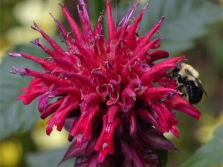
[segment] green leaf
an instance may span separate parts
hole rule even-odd
[[[36,122],[39,118],[39,113],[37,110],[37,102],[35,101],[28,106],[24,106],[21,101],[17,101],[17,97],[23,93],[19,89],[27,86],[31,78],[27,77],[22,77],[19,75],[15,75],[8,73],[12,70],[12,66],[15,66],[21,68],[27,67],[35,70],[40,69],[38,64],[20,57],[16,58],[10,57],[6,55],[0,67],[0,75],[1,73],[0,80],[0,120],[0,140],[1,140],[13,133],[14,133],[20,130],[25,131],[29,130]],[[29,53],[35,55],[44,55],[44,53],[39,49],[33,46],[18,45],[14,48],[12,52],[24,52]]]
[[[168,158],[168,151],[166,150],[161,150],[157,151],[159,156],[162,157],[162,167],[166,167],[167,166]]]
[[[171,55],[177,52],[188,49],[192,48],[194,45],[194,40],[200,37],[205,35],[208,31],[207,30],[207,26],[215,22],[219,21],[223,21],[222,13],[222,9],[219,5],[210,2],[206,0],[196,0],[198,1],[190,0],[147,0],[149,7],[145,13],[143,19],[139,25],[140,27],[139,34],[145,35],[160,19],[162,16],[166,16],[159,31],[161,37],[167,35],[168,39],[161,41],[161,48],[167,50]],[[120,3],[118,11],[119,13],[119,20],[124,16],[127,10],[130,6],[130,4],[124,3]],[[140,5],[137,8],[136,14],[142,9],[144,5]]]
[[[223,139],[222,141],[223,135],[223,125],[216,130],[214,138],[212,139],[204,145],[188,160],[183,164],[179,167],[209,167],[215,165],[223,165],[223,157],[222,159],[223,151]]]
[[[95,26],[97,22],[101,12],[105,9],[105,1],[101,0],[92,0],[91,5],[92,6],[88,6],[88,11],[89,9],[91,16],[90,14],[90,19],[94,24]]]
[[[26,106],[23,105],[22,101],[16,101],[19,95],[23,94],[23,92],[19,91],[21,87],[22,88],[27,87],[32,78],[30,77],[21,77],[19,74],[15,75],[8,73],[12,70],[12,66],[20,68],[29,68],[33,70],[42,71],[42,68],[36,63],[30,60],[25,59],[21,57],[13,58],[14,57],[9,57],[7,52],[3,60],[3,61],[0,65],[0,106],[0,140],[1,140],[16,132],[20,130],[24,131],[28,131],[39,119],[39,113],[37,109],[37,101],[35,100],[30,104]],[[9,52],[17,53],[21,53],[21,52],[29,54],[38,57],[43,57],[41,58],[47,57],[47,54],[37,47],[29,44],[30,45],[18,45]],[[60,40],[59,36],[55,36],[51,38],[59,43],[60,43],[62,48],[66,48],[65,47],[64,43],[59,42]],[[51,48],[48,43],[44,46]]]
[[[62,158],[65,153],[67,149],[67,146],[66,148],[56,149],[51,151],[47,151],[35,153],[29,154],[26,159],[27,163],[29,167],[57,167],[58,164]],[[68,160],[60,165],[59,167],[73,167],[75,159],[74,158],[69,160]]]

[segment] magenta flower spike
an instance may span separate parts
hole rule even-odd
[[[152,166],[157,167],[161,166],[162,160],[156,150],[178,150],[173,144],[162,135],[166,132],[170,132],[178,138],[179,134],[176,128],[178,122],[175,115],[176,111],[180,111],[191,116],[198,120],[200,116],[200,112],[181,96],[181,92],[176,89],[177,85],[175,80],[168,78],[167,70],[175,68],[180,61],[185,60],[184,56],[174,58],[166,59],[169,55],[167,51],[159,49],[161,37],[153,38],[158,32],[164,19],[162,16],[158,23],[144,36],[138,36],[137,31],[141,20],[148,6],[148,3],[141,11],[132,23],[132,18],[138,3],[133,3],[120,23],[116,26],[112,14],[111,4],[107,1],[106,6],[108,30],[108,38],[106,39],[103,34],[102,16],[100,16],[94,29],[91,27],[86,6],[83,0],[79,0],[78,12],[82,26],[82,30],[72,18],[65,6],[61,5],[63,13],[71,26],[74,38],[65,29],[57,19],[53,18],[61,33],[62,38],[66,45],[65,51],[43,31],[35,22],[32,28],[40,33],[48,42],[52,47],[52,49],[45,47],[37,39],[32,43],[40,48],[48,54],[49,58],[43,59],[24,53],[9,53],[13,57],[22,57],[34,61],[42,66],[44,72],[40,72],[25,68],[21,68],[13,67],[13,74],[18,73],[24,77],[29,76],[34,77],[27,88],[21,88],[25,93],[17,98],[26,105],[30,104],[34,99],[38,98],[38,108],[41,118],[44,119],[49,116],[50,118],[47,123],[46,133],[49,135],[55,125],[60,132],[64,127],[69,133],[69,141],[75,140],[70,147],[60,163],[68,159],[76,157],[75,167],[83,167],[104,166],[108,167],[117,166],[127,167],[132,166],[142,167],[147,166]],[[170,93],[175,93],[171,98],[165,99]],[[50,99],[56,99],[51,104]],[[165,59],[158,62],[155,60]]]

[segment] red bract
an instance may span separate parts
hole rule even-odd
[[[91,28],[86,6],[82,0],[78,6],[78,12],[82,25],[83,32],[71,17],[67,9],[62,4],[62,10],[72,29],[74,37],[74,39],[55,18],[53,18],[61,32],[62,37],[67,47],[66,52],[42,30],[38,26],[35,22],[32,28],[40,33],[49,43],[52,46],[53,50],[41,45],[38,39],[32,43],[44,50],[51,57],[46,59],[38,58],[25,53],[11,53],[10,55],[16,57],[23,57],[39,63],[45,72],[38,72],[27,68],[21,69],[14,67],[12,73],[19,73],[23,76],[30,76],[34,77],[27,88],[22,89],[25,93],[17,98],[27,105],[32,102],[35,98],[39,97],[38,104],[38,108],[42,119],[50,116],[47,126],[46,132],[49,136],[54,125],[60,131],[64,126],[69,132],[69,140],[76,139],[69,149],[61,162],[73,157],[77,157],[75,166],[107,166],[135,166],[139,167],[148,166],[161,166],[162,161],[156,151],[159,150],[177,150],[175,146],[163,136],[163,132],[171,132],[178,138],[178,132],[176,128],[178,122],[174,116],[177,109],[197,119],[199,118],[200,112],[179,95],[182,93],[176,90],[177,83],[172,79],[168,78],[167,70],[175,68],[178,62],[185,59],[184,56],[164,60],[158,63],[154,61],[168,57],[168,52],[164,50],[158,50],[160,43],[160,38],[151,39],[152,36],[158,32],[164,17],[143,37],[138,37],[137,31],[139,22],[140,22],[148,5],[143,8],[133,22],[131,18],[138,3],[134,3],[117,27],[112,17],[111,3],[107,2],[106,6],[108,29],[108,38],[106,41],[102,31],[102,16],[99,17],[98,22],[94,29]],[[169,99],[165,99],[171,93],[175,94]],[[54,102],[49,103],[49,99],[55,98]]]

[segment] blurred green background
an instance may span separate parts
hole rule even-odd
[[[223,152],[222,127],[213,139],[214,131],[223,124],[222,89],[222,83],[223,79],[222,70],[223,42],[223,0],[141,0],[141,5],[137,8],[140,9],[148,2],[149,6],[140,25],[139,35],[143,35],[150,30],[153,25],[157,23],[162,15],[166,17],[162,25],[160,32],[161,36],[168,36],[168,39],[161,41],[161,48],[168,50],[172,57],[181,55],[185,55],[188,59],[188,63],[195,67],[200,73],[200,78],[204,87],[208,94],[209,98],[203,97],[202,101],[195,106],[202,112],[201,120],[197,121],[182,113],[176,114],[179,122],[180,139],[175,138],[170,134],[165,134],[169,139],[174,142],[181,152],[169,152],[168,167],[177,167],[184,163],[182,166],[199,167],[203,167],[207,166],[218,167],[222,166]],[[57,3],[65,4],[76,21],[79,23],[77,12],[78,0],[0,0],[0,56],[1,60],[0,69],[0,167],[43,167],[56,166],[65,152],[66,148],[69,144],[67,140],[67,131],[57,132],[55,129],[49,137],[45,133],[45,126],[46,120],[40,120],[36,101],[28,106],[23,106],[20,101],[16,101],[18,95],[20,95],[19,88],[26,86],[31,79],[8,74],[12,66],[39,68],[35,63],[21,59],[14,59],[7,56],[9,52],[25,52],[33,55],[42,56],[46,56],[41,50],[29,44],[29,42],[37,38],[41,38],[40,34],[34,31],[30,27],[34,21],[47,33],[59,42],[59,33],[55,23],[49,14],[50,13],[65,25],[68,31],[70,30],[68,24],[62,15],[61,8]],[[100,13],[105,9],[105,0],[86,0],[92,24],[94,26]],[[119,19],[123,17],[128,8],[133,1],[127,0],[118,0],[118,15]],[[73,166],[73,159],[61,165],[69,167]],[[113,6],[115,10],[115,1],[113,1]],[[198,151],[194,156],[197,149]]]

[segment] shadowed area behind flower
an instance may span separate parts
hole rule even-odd
[[[72,18],[66,8],[61,4],[62,10],[72,29],[74,38],[65,29],[55,18],[53,18],[61,32],[61,36],[67,48],[66,52],[42,30],[35,22],[32,28],[40,33],[49,43],[52,46],[53,50],[42,45],[37,38],[33,43],[46,52],[51,57],[44,59],[40,58],[24,53],[10,53],[10,56],[17,57],[23,57],[36,62],[42,66],[44,72],[39,72],[26,68],[22,68],[13,67],[12,73],[18,73],[22,76],[30,76],[34,77],[27,88],[21,88],[25,93],[18,98],[26,105],[30,104],[34,99],[38,97],[38,109],[42,119],[52,115],[47,123],[46,132],[49,136],[54,125],[60,131],[64,126],[69,132],[68,140],[72,141],[75,137],[76,140],[70,147],[61,162],[73,157],[77,157],[75,166],[157,166],[161,166],[162,162],[162,158],[157,152],[157,150],[177,150],[175,146],[163,136],[163,133],[171,131],[177,138],[179,135],[177,129],[178,122],[175,116],[175,110],[183,112],[197,119],[200,117],[200,112],[181,96],[181,92],[176,90],[177,85],[175,80],[168,78],[167,70],[175,68],[178,62],[185,59],[184,56],[167,59],[155,64],[155,61],[170,56],[166,50],[159,50],[161,37],[160,39],[158,31],[165,17],[162,17],[154,27],[143,37],[139,37],[137,31],[141,20],[148,6],[147,4],[139,13],[134,22],[130,23],[138,3],[133,3],[117,27],[115,25],[112,15],[111,4],[107,1],[106,8],[108,27],[108,40],[106,41],[103,35],[102,28],[102,16],[99,17],[98,22],[94,29],[91,28],[86,6],[83,0],[80,0],[78,7],[78,12],[82,26],[83,32]],[[165,98],[171,93],[175,93],[173,97],[169,99]],[[158,37],[154,39],[150,38],[157,33]],[[54,103],[49,103],[49,99],[55,99]],[[158,87],[155,83],[159,83]],[[159,99],[166,99],[162,101]]]

